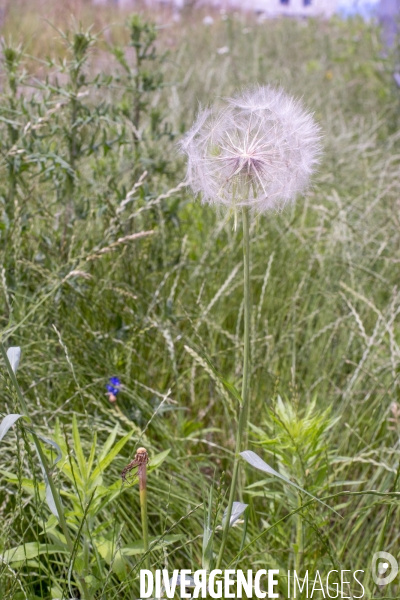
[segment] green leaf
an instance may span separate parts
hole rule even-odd
[[[103,586],[103,582],[97,577],[93,575],[85,575],[84,579],[86,583],[89,587],[91,593],[92,593],[99,589]]]
[[[77,484],[77,485],[81,491],[84,487],[78,466],[74,457],[71,457],[70,460],[64,461],[63,462],[60,467],[62,471],[68,478],[73,485]]]
[[[256,454],[252,451],[247,450],[240,453],[241,456],[251,465],[257,469],[279,478],[288,484],[303,492],[339,516],[342,516],[333,509],[313,495],[299,486],[282,475],[271,467],[262,459]]]
[[[9,564],[21,562],[35,558],[42,554],[63,553],[68,553],[67,549],[61,545],[55,544],[50,545],[48,544],[40,544],[37,542],[31,542],[5,551],[0,557],[0,559]]]
[[[51,514],[47,521],[44,525],[42,530],[39,535],[43,535],[47,533],[47,534],[58,527],[59,523],[57,517],[54,516],[56,515]]]
[[[35,447],[36,452],[38,457],[45,485],[45,495],[46,501],[51,512],[59,519],[59,515],[57,509],[56,504],[50,484],[48,476],[40,455],[38,449]],[[48,441],[50,440],[45,440]]]
[[[97,550],[99,554],[104,560],[108,565],[112,564],[112,570],[118,575],[119,579],[124,580],[126,577],[126,561],[122,555],[120,550],[117,546],[116,539],[112,540],[102,539],[101,541],[96,543]]]
[[[97,432],[94,432],[93,440],[91,448],[91,450],[89,458],[87,465],[87,477],[89,477],[93,464],[95,456],[96,451],[97,439]]]
[[[208,501],[204,500],[204,514],[203,533],[202,556],[202,568],[207,569],[208,571],[212,569],[213,557],[214,531],[212,524],[213,499],[214,483],[210,487]]]
[[[112,447],[115,441],[117,433],[119,428],[118,423],[114,428],[113,430],[108,437],[101,452],[99,456],[99,462],[100,462],[105,458],[109,451]]]
[[[155,469],[159,467],[165,460],[169,454],[171,450],[170,448],[152,457],[149,463],[149,467],[148,470],[150,471]]]
[[[113,540],[103,539],[97,544],[97,549],[101,557],[109,564],[117,557],[130,556],[134,556],[144,554],[145,552],[144,544],[142,540],[133,543],[120,548],[118,548],[116,539]],[[151,550],[158,550],[165,545],[175,543],[183,538],[183,534],[173,534],[161,538],[154,536],[149,537],[149,541]]]
[[[21,414],[7,414],[3,419],[0,424],[0,441],[2,440],[10,428],[17,422],[19,418],[23,417],[23,415]]]
[[[86,482],[87,476],[87,467],[83,451],[80,437],[77,422],[76,416],[74,413],[73,417],[72,428],[74,444],[74,448],[77,461],[81,476],[82,480]]]
[[[98,465],[94,470],[91,476],[89,482],[93,485],[96,479],[111,463],[120,451],[129,440],[133,436],[133,430],[117,442],[104,458],[100,461]]]
[[[36,433],[36,437],[37,437],[47,444],[48,444],[53,447],[57,454],[56,458],[53,463],[53,467],[61,460],[63,455],[60,446],[54,441],[41,435]]]
[[[21,483],[23,489],[33,496],[35,492],[35,484],[33,480],[26,478],[22,478]],[[19,479],[17,475],[0,469],[0,473],[5,477],[7,481],[14,484],[18,484]],[[41,499],[43,500],[45,496],[45,485],[42,483],[37,483],[36,486],[39,492]]]
[[[184,534],[173,534],[161,538],[155,537],[149,537],[149,544],[151,550],[157,550],[161,548],[165,545],[171,544],[182,539]],[[128,545],[121,548],[122,555],[127,556],[131,556],[139,554],[143,554],[145,552],[143,540]],[[159,543],[153,543],[160,539]]]

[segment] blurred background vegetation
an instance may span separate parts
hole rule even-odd
[[[192,122],[200,102],[204,105],[251,83],[281,85],[312,109],[324,132],[324,158],[310,193],[282,213],[254,219],[252,227],[252,411],[248,447],[263,455],[273,467],[319,497],[338,496],[326,501],[343,516],[343,520],[313,503],[294,516],[300,497],[270,477],[264,481],[247,469],[240,498],[249,505],[246,545],[263,532],[239,558],[240,568],[368,569],[373,552],[383,549],[397,555],[399,519],[397,492],[399,469],[400,264],[399,93],[391,76],[397,53],[383,52],[377,27],[359,20],[257,21],[255,17],[235,14],[213,15],[213,23],[203,24],[203,13],[183,12],[178,23],[167,10],[133,16],[80,2],[34,4],[15,0],[3,9],[2,24],[0,123],[0,316],[4,343],[23,347],[18,379],[36,426],[47,437],[65,441],[65,456],[78,454],[76,429],[86,456],[97,433],[96,465],[107,438],[118,425],[113,443],[130,434],[104,474],[103,486],[115,485],[138,445],[144,445],[152,456],[169,449],[168,458],[149,477],[150,536],[175,535],[151,554],[154,567],[199,569],[202,561],[203,500],[214,479],[213,509],[217,511],[230,480],[237,404],[204,359],[236,387],[241,381],[243,309],[240,229],[191,197],[182,183],[186,167],[175,145]],[[12,548],[48,540],[54,525],[39,484],[23,482],[42,480],[26,439],[17,426],[2,442],[1,545],[5,559],[0,567],[0,598],[68,598],[68,564],[56,550],[36,556],[4,554]],[[84,568],[95,598],[136,598],[141,534],[137,487],[120,490],[93,517],[92,530],[136,548],[117,565],[91,542],[89,563]],[[9,381],[2,369],[2,413],[20,412]],[[226,557],[227,565],[239,554],[242,525],[233,528]],[[105,387],[110,376],[120,377],[122,388],[115,406],[109,402]],[[56,484],[73,495],[77,489],[60,467]],[[369,594],[378,593],[367,574],[364,581]],[[396,583],[381,594],[398,596]]]

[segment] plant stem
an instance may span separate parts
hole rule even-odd
[[[240,453],[242,449],[243,436],[247,430],[247,426],[250,410],[249,402],[250,364],[250,332],[251,310],[250,277],[250,217],[248,207],[243,207],[243,251],[244,273],[244,346],[243,367],[242,390],[242,402],[239,413],[239,419],[236,440],[235,457],[226,518],[216,568],[220,568],[223,558],[229,530],[233,503],[235,498],[239,467]]]
[[[243,370],[242,393],[242,403],[244,414],[244,421],[241,428],[247,431],[247,425],[250,414],[249,389],[250,377],[250,333],[251,311],[250,271],[250,220],[249,210],[246,206],[243,210],[243,249],[244,271],[244,349]],[[243,431],[239,434],[242,435]]]
[[[295,561],[296,568],[296,572],[299,573],[301,569],[302,555],[302,549],[301,551],[303,541],[302,540],[302,526],[303,528],[302,521],[302,517],[300,511],[296,516],[296,545],[297,549]],[[302,500],[300,494],[298,497],[298,508],[300,509],[302,505]]]
[[[135,46],[136,60],[136,67],[137,71],[134,80],[135,89],[134,94],[134,106],[133,123],[136,130],[135,133],[135,146],[137,147],[139,141],[138,137],[138,133],[140,124],[140,106],[141,94],[140,90],[141,68],[141,63],[142,61],[140,47],[139,45]]]
[[[142,531],[145,556],[145,566],[147,570],[150,570],[150,559],[149,548],[148,527],[147,502],[147,484],[146,467],[146,463],[139,466],[138,471],[140,499],[141,511]]]
[[[61,498],[55,485],[48,464],[47,459],[40,444],[39,439],[34,431],[32,431],[32,436],[38,455],[43,466],[44,471],[47,477],[58,515],[61,528],[65,537],[69,552],[72,560],[74,552],[74,544],[71,538],[65,518]],[[17,379],[9,361],[4,345],[0,341],[0,350],[5,362],[7,370],[9,374],[18,397],[23,414],[32,421],[29,414],[27,405],[24,398],[18,383]],[[77,577],[86,600],[92,600],[86,583],[83,577]]]

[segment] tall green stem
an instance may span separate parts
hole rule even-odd
[[[243,210],[243,251],[244,273],[244,344],[243,367],[242,392],[242,402],[239,413],[239,418],[236,441],[235,457],[226,518],[216,568],[220,568],[223,558],[229,530],[233,503],[235,498],[239,468],[240,453],[242,448],[243,437],[247,428],[247,424],[250,412],[249,400],[250,364],[250,333],[251,311],[250,274],[250,219],[249,210],[246,206]]]
[[[146,463],[139,466],[138,472],[139,480],[139,489],[140,497],[141,513],[142,529],[144,550],[145,554],[145,566],[147,570],[150,570],[150,559],[149,548],[148,527],[147,502],[147,484]]]
[[[65,518],[61,498],[55,485],[48,465],[47,459],[40,444],[39,439],[36,434],[32,431],[32,438],[47,478],[55,504],[58,515],[61,528],[65,537],[69,552],[72,560],[74,552],[74,544],[71,538]],[[7,370],[9,374],[18,397],[23,414],[31,420],[29,415],[28,408],[14,372],[9,361],[6,351],[2,342],[0,342],[0,350],[5,362]],[[77,577],[86,600],[92,600],[86,583],[83,577]]]
[[[244,272],[244,347],[243,370],[242,393],[242,403],[244,415],[242,430],[240,433],[240,442],[242,439],[243,430],[247,431],[247,425],[250,414],[249,389],[250,379],[250,334],[251,312],[250,268],[250,219],[249,210],[246,206],[243,210],[243,250]]]
[[[301,569],[302,555],[303,536],[303,532],[302,527],[303,527],[301,513],[299,512],[296,516],[296,549],[297,547],[296,553],[295,564],[297,573],[299,573]],[[300,494],[298,497],[298,508],[300,509],[302,505],[302,500]]]

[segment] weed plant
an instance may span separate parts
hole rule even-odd
[[[85,24],[62,28],[62,36],[43,21],[33,34],[26,9],[20,34],[11,6],[4,22],[0,110],[1,322],[3,346],[23,348],[17,378],[31,421],[19,419],[2,440],[0,564],[0,599],[84,597],[83,579],[94,599],[138,598],[138,573],[145,560],[137,485],[122,488],[120,474],[141,445],[148,450],[147,507],[152,568],[197,568],[213,562],[219,546],[234,455],[237,403],[229,384],[238,387],[241,378],[243,326],[241,234],[191,197],[182,183],[184,166],[174,144],[192,123],[199,106],[254,82],[280,85],[311,107],[324,132],[324,158],[312,189],[294,208],[252,222],[250,278],[252,289],[250,354],[252,414],[248,445],[278,472],[334,508],[341,517],[279,479],[247,470],[239,500],[250,506],[230,530],[222,567],[299,569],[368,569],[374,552],[383,548],[397,557],[399,452],[399,325],[398,252],[400,243],[399,200],[399,94],[391,79],[392,59],[383,57],[378,30],[359,21],[262,21],[227,15],[207,27],[189,14],[177,25],[170,19],[157,28],[143,15],[104,32]],[[65,554],[62,533],[45,499],[46,485],[32,441],[32,432],[60,445],[62,460],[49,442],[40,441],[75,546]],[[24,412],[4,363],[1,370],[3,415]],[[116,403],[110,403],[105,384],[114,376],[122,381]],[[137,62],[136,25],[146,49],[140,66]],[[377,592],[369,575],[363,579],[368,598]],[[395,582],[384,591],[389,598],[399,596]],[[166,451],[158,468],[150,470],[155,457]],[[89,474],[101,470],[101,481],[94,483]],[[101,461],[118,448],[103,471]]]

